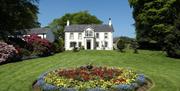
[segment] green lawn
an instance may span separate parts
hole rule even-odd
[[[152,91],[180,91],[180,59],[175,59],[166,57],[165,54],[159,51],[146,51],[142,50],[141,49],[140,54],[134,54],[130,51],[129,51],[125,53],[121,53],[114,51],[83,51],[75,53],[71,52],[66,52],[57,54],[53,56],[35,59],[27,60],[19,62],[6,64],[0,66],[0,91],[31,91],[31,85],[32,83],[40,74],[49,70],[55,69],[61,67],[74,67],[84,65],[90,63],[97,65],[113,66],[128,67],[132,68],[138,71],[143,73],[151,78],[155,84],[151,90]]]

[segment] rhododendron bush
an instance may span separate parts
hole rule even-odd
[[[40,56],[47,56],[51,54],[52,47],[51,49],[52,45],[48,40],[44,39],[43,39],[37,35],[33,34],[29,36],[25,36],[24,39],[28,44],[28,45],[32,45],[33,49],[33,53],[34,53]]]
[[[0,64],[3,63],[7,62],[8,61],[12,61],[10,59],[14,57],[17,53],[17,51],[13,45],[8,45],[8,44],[4,42],[0,42]]]

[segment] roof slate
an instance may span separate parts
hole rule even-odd
[[[45,28],[32,28],[34,29],[30,29],[25,31],[27,35],[28,34],[45,34],[51,29]]]
[[[106,24],[102,25],[99,25],[94,24],[90,25],[74,25],[66,26],[65,28],[65,32],[83,32],[85,29],[90,28],[94,29],[95,32],[114,32],[113,26],[105,25]]]

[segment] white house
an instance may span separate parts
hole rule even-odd
[[[46,39],[50,42],[54,42],[55,38],[54,34],[53,34],[52,30],[51,30],[48,28],[35,28],[27,30],[26,30],[24,34],[23,32],[23,36],[28,36],[32,34],[36,34],[43,39]]]
[[[77,25],[70,25],[69,19],[67,22],[67,27],[66,25],[64,32],[65,30],[65,50],[71,50],[75,47],[84,47],[85,50],[113,50],[113,34],[114,30],[112,24],[111,19],[109,19],[109,24],[105,24],[101,25],[94,24],[88,25],[89,24]]]

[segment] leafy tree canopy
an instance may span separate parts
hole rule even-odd
[[[38,0],[0,0],[0,38],[6,38],[8,34],[13,34],[14,32],[14,31],[26,29],[35,27],[39,27],[39,24],[37,20],[38,8],[37,6]]]
[[[172,31],[174,27],[174,22],[177,18],[177,14],[179,13],[179,6],[178,6],[180,3],[178,5],[179,0],[129,0],[130,6],[134,9],[133,14],[133,16],[136,22],[135,25],[136,26],[137,38],[139,40],[145,40],[150,41],[152,40],[157,41],[161,41],[162,37],[164,37],[164,35]]]
[[[165,41],[168,39],[166,39],[169,34],[176,35],[174,34],[175,29],[177,32],[176,26],[177,22],[175,25],[175,23],[179,16],[178,16],[180,13],[180,0],[129,0],[130,7],[133,8],[133,18],[135,19],[135,23],[137,38],[138,42],[147,41],[145,42],[154,43],[152,44],[156,43],[158,46],[167,48],[165,45]],[[179,29],[178,31],[180,31]]]

